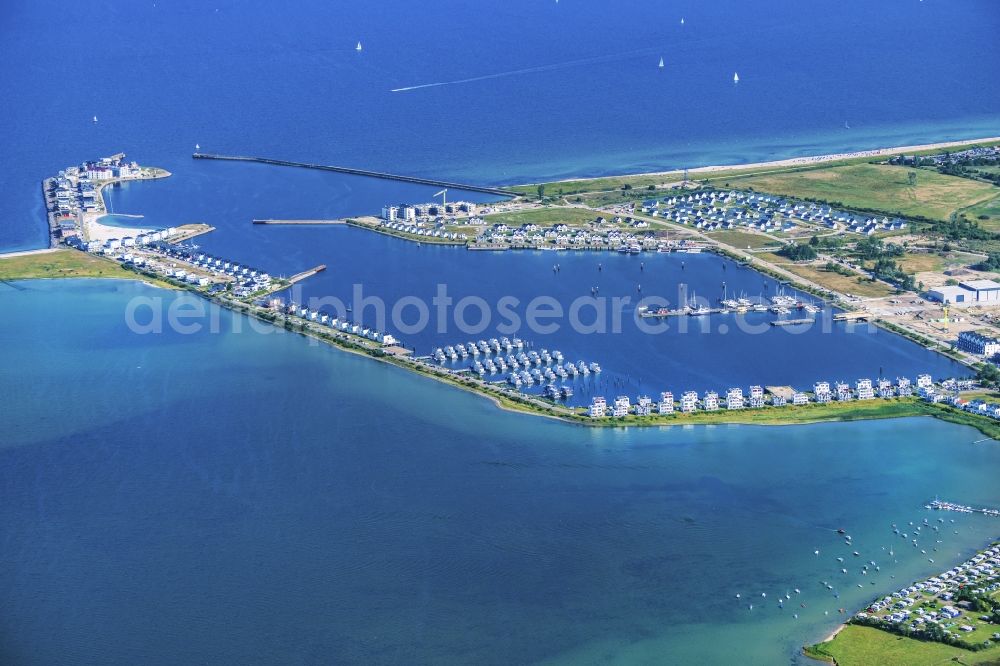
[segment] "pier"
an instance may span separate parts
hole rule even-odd
[[[342,225],[347,223],[347,219],[253,219],[251,224],[258,225]]]
[[[315,164],[248,156],[230,156],[196,152],[191,156],[195,159],[250,162],[280,166],[287,166],[328,171],[425,185],[511,197],[517,197],[518,193],[506,189],[454,182],[436,179],[426,178],[341,166]]]
[[[974,508],[936,499],[927,504],[926,508],[937,510],[952,511],[962,513],[977,513],[989,516],[1000,517],[1000,509],[980,508]]]
[[[846,312],[842,313],[834,314],[834,321],[866,321],[872,316],[866,312]]]
[[[194,224],[184,225],[178,228],[178,233],[169,237],[168,242],[173,243],[180,243],[191,239],[201,235],[215,230],[215,227],[206,224],[198,223]]]
[[[304,271],[284,280],[277,281],[270,290],[263,294],[265,296],[284,290],[301,281],[318,273],[326,270],[326,264],[319,265],[311,269]]]

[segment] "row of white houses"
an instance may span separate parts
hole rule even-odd
[[[618,396],[610,406],[603,396],[594,397],[589,409],[589,416],[594,418],[613,417],[623,417],[632,414],[643,416],[654,414],[668,414],[678,411],[685,413],[700,411],[735,410],[761,408],[767,406],[769,396],[770,406],[803,405],[810,402],[823,403],[834,401],[868,400],[876,397],[887,398],[912,395],[915,389],[922,397],[929,399],[929,395],[938,395],[934,390],[931,375],[921,373],[914,384],[907,377],[897,378],[895,383],[885,378],[874,380],[864,378],[857,380],[853,387],[843,382],[836,382],[832,385],[825,381],[814,383],[812,394],[801,391],[793,391],[790,397],[776,392],[766,397],[764,388],[758,385],[750,386],[748,393],[738,387],[729,388],[723,395],[710,390],[701,395],[695,391],[685,391],[677,399],[671,391],[663,391],[656,403],[648,396],[640,396],[634,405],[628,396]]]

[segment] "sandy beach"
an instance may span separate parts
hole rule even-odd
[[[980,143],[1000,142],[1000,137],[987,137],[909,146],[891,147],[860,151],[793,158],[771,161],[739,164],[696,167],[688,169],[689,173],[716,173],[735,170],[773,168],[782,168],[813,165],[829,162],[850,159],[882,157],[931,150],[940,150]],[[617,176],[605,176],[589,178],[571,178],[555,182],[577,182],[616,177],[674,175],[681,174],[681,168],[666,171],[624,174]]]
[[[105,225],[99,222],[98,219],[107,213],[101,212],[99,213],[87,213],[83,215],[83,222],[85,238],[89,240],[104,242],[112,238],[120,239],[125,236],[130,236],[134,237],[148,230],[143,228],[136,228]]]
[[[150,230],[147,228],[114,226],[102,224],[99,219],[108,214],[107,202],[104,196],[104,188],[123,181],[115,179],[101,183],[98,187],[98,193],[104,210],[82,213],[82,219],[83,235],[86,240],[105,242],[111,238],[120,239],[126,236],[135,236]],[[144,167],[142,177],[131,181],[158,179],[172,176],[170,172],[163,169]]]
[[[846,628],[847,624],[840,624],[828,635],[820,642],[825,643],[831,641],[843,630]]]

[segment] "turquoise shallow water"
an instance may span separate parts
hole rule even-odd
[[[0,346],[19,349],[0,368],[0,433],[0,584],[6,608],[0,622],[0,652],[8,663],[422,663],[789,663],[801,644],[820,638],[836,624],[837,612],[957,560],[998,535],[1000,522],[980,516],[958,516],[942,533],[936,565],[891,534],[890,523],[923,520],[922,504],[935,495],[972,504],[1000,505],[995,478],[1000,448],[969,429],[927,419],[773,428],[734,427],[595,430],[501,412],[481,398],[287,334],[247,332],[247,322],[221,313],[217,333],[135,335],[124,326],[126,306],[134,298],[162,298],[167,306],[188,298],[130,282],[23,282],[0,291]],[[863,556],[884,565],[874,587],[859,574],[841,575],[835,557],[848,551],[834,531],[847,528]],[[798,586],[803,591],[783,610],[761,601],[751,613],[733,595],[775,597]],[[835,599],[819,584],[831,579],[842,597]],[[881,547],[896,546],[895,564]]]

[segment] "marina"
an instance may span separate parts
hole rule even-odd
[[[1000,509],[984,508],[975,508],[941,500],[936,498],[928,504],[926,508],[935,510],[946,511],[950,511],[969,514],[974,513],[995,517],[1000,517]]]
[[[0,661],[16,665],[336,662],[346,664],[812,664],[801,650],[879,600],[904,634],[935,624],[968,643],[1000,642],[960,587],[984,589],[997,583],[996,516],[922,508],[936,492],[963,507],[998,507],[999,415],[993,386],[963,392],[977,369],[931,350],[913,331],[972,328],[978,306],[895,327],[911,297],[890,303],[871,259],[849,261],[866,238],[907,245],[897,265],[932,288],[990,275],[943,275],[997,249],[998,238],[951,237],[998,230],[993,165],[963,177],[964,162],[884,164],[892,154],[918,155],[998,134],[996,8],[989,2],[641,4],[514,0],[504,3],[316,3],[288,6],[260,3],[15,3],[4,22],[8,215],[1,233],[5,252],[49,245],[39,180],[120,150],[173,176],[102,187],[105,210],[86,211],[74,249],[2,260],[0,531],[5,538]],[[1000,654],[888,635],[890,651],[903,664],[989,661]],[[814,236],[820,257],[805,264],[774,251]],[[423,220],[379,218],[420,202],[442,206]],[[872,326],[834,319],[840,308],[871,312]],[[475,211],[448,211],[440,190],[475,203]],[[191,159],[197,153],[266,156],[262,161]],[[687,308],[719,312],[648,318],[641,312]],[[596,397],[626,416],[587,417]],[[893,664],[892,658],[861,659],[835,655],[840,665]],[[129,315],[139,324],[164,322],[154,334],[137,333]],[[327,266],[289,288],[285,277]],[[215,230],[184,239],[192,221]],[[487,187],[466,195],[440,182]],[[899,652],[945,651],[921,660]],[[714,198],[667,202],[712,190]],[[633,93],[612,104],[608,90]],[[690,208],[687,225],[670,217]]]

